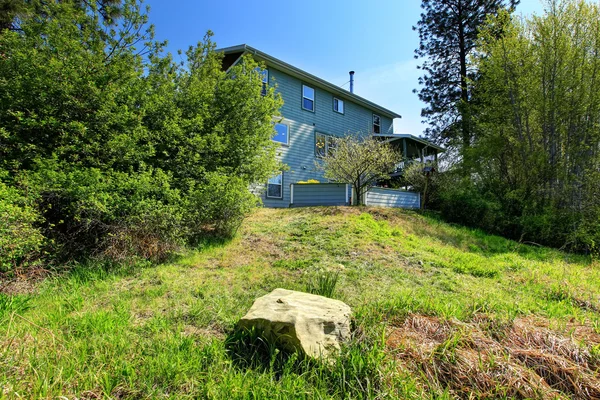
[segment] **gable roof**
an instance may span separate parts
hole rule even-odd
[[[245,53],[251,53],[255,59],[266,62],[267,66],[272,66],[280,70],[305,82],[314,84],[317,87],[328,90],[336,95],[369,109],[376,111],[382,115],[391,118],[403,118],[399,114],[378,105],[351,92],[302,70],[245,44],[219,49],[215,51],[224,53],[226,56],[238,53],[240,56]]]

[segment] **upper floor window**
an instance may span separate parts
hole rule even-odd
[[[262,76],[262,87],[261,94],[262,96],[266,96],[268,88],[269,74],[269,73],[268,69],[262,69],[258,68],[258,69]]]
[[[333,107],[334,111],[339,113],[344,114],[344,101],[336,98],[334,98],[333,101]]]
[[[380,116],[373,114],[373,133],[377,134],[381,133],[381,121]]]
[[[315,155],[321,158],[332,154],[335,149],[336,143],[336,137],[320,133],[317,132],[315,136]]]
[[[289,127],[287,124],[281,123],[275,123],[274,127],[276,132],[272,139],[273,141],[284,144],[289,144]]]
[[[315,89],[311,87],[304,85],[302,85],[302,108],[306,110],[314,112],[315,94]]]

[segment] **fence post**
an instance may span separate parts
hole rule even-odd
[[[349,203],[349,194],[348,192],[349,186],[347,183],[345,186],[346,202],[347,206]]]

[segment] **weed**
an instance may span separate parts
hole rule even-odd
[[[309,294],[310,293],[326,297],[333,298],[335,291],[340,275],[340,271],[321,271],[316,273],[314,277],[310,278],[309,282],[307,283],[306,290]]]

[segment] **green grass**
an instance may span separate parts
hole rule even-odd
[[[418,314],[443,320],[468,321],[483,314],[494,320],[508,321],[527,316],[542,318],[557,330],[578,323],[600,334],[600,267],[590,259],[545,248],[528,246],[405,211],[344,208],[261,209],[247,220],[236,238],[229,242],[206,242],[196,251],[164,265],[116,270],[96,265],[79,266],[69,273],[43,282],[34,294],[13,296],[0,295],[0,397],[11,398],[99,398],[249,398],[453,398],[449,388],[428,385],[422,375],[398,361],[386,343],[390,332],[410,315]],[[320,293],[345,301],[353,308],[355,335],[334,364],[303,360],[285,353],[251,333],[242,335],[233,328],[255,299],[278,287]],[[452,336],[433,355],[451,361],[456,347],[462,345],[461,336]],[[600,348],[592,347],[590,351],[600,360]]]

